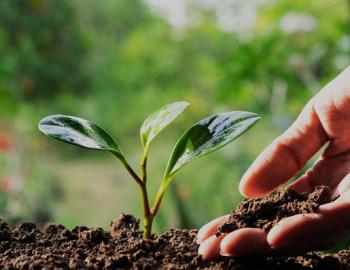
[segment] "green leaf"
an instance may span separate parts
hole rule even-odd
[[[40,131],[47,135],[64,142],[86,148],[98,150],[102,150],[111,152],[119,157],[119,158],[124,156],[118,146],[109,134],[104,130],[95,124],[87,120],[80,118],[71,116],[63,115],[52,115],[46,117],[41,120],[38,127]]]
[[[169,104],[154,112],[149,116],[146,119],[143,123],[140,132],[141,141],[143,145],[145,150],[147,151],[150,143],[160,132],[180,115],[190,104],[188,102],[180,101],[182,102],[177,102]]]
[[[174,148],[166,169],[164,179],[166,187],[168,185],[173,175],[181,168],[190,162],[198,158],[213,152],[231,142],[242,134],[257,122],[260,118],[256,113],[233,111],[211,116],[200,121],[185,132],[179,139]]]

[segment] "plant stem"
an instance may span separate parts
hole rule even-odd
[[[151,210],[151,213],[155,216],[158,212],[162,199],[164,195],[164,193],[156,197],[156,199]]]
[[[141,160],[141,178],[144,183],[148,182],[147,181],[147,158],[148,160],[147,156],[147,152],[145,152],[142,157]]]
[[[136,181],[140,188],[141,192],[142,201],[144,216],[144,239],[145,239],[149,238],[152,232],[152,225],[154,217],[150,209],[148,196],[146,184],[147,178],[147,172],[146,168],[147,164],[147,152],[145,152],[142,158],[141,163],[141,177],[137,174],[129,164],[125,158],[121,155],[119,153],[113,152],[113,153],[122,163],[134,180]]]
[[[152,215],[155,216],[158,212],[161,202],[163,198],[166,187],[163,185],[164,181],[163,179],[161,186],[160,186],[158,191],[153,205],[151,211]]]
[[[130,165],[126,163],[125,166],[129,173],[135,180],[139,185],[142,185],[142,180],[135,172],[131,167]]]
[[[121,154],[117,152],[112,152],[112,154],[118,158],[122,163],[134,180],[140,185],[142,184],[142,180],[129,164],[128,162],[123,155],[119,155]]]
[[[149,217],[146,218],[145,216],[144,221],[144,228],[143,237],[144,239],[148,239],[151,235],[152,231],[153,218],[154,218],[153,216],[149,216]]]
[[[144,220],[144,232],[143,236],[145,240],[146,239],[149,238],[152,232],[152,225],[154,216],[151,212],[150,210],[148,196],[146,186],[144,182],[140,187],[141,187],[142,202],[143,206]]]
[[[154,216],[158,213],[160,205],[164,196],[164,194],[170,183],[174,175],[170,175],[172,176],[164,176],[161,184],[159,188],[153,205],[151,211],[152,215]]]
[[[141,159],[141,180],[142,182],[140,186],[141,188],[142,202],[143,206],[144,218],[144,231],[143,238],[147,240],[150,236],[152,232],[152,227],[154,216],[151,212],[150,208],[149,203],[147,188],[147,161],[148,151],[146,150],[143,155]]]

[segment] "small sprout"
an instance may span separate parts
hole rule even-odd
[[[190,104],[187,102],[181,101],[183,102],[177,102],[167,105],[156,111],[146,118],[141,127],[140,132],[141,141],[146,152],[147,152],[150,144],[157,135],[167,126],[173,121],[181,115],[184,111]]]
[[[181,115],[184,111],[190,104],[188,102],[180,101],[182,102],[177,102],[166,105],[160,109],[154,112],[146,118],[141,127],[140,132],[140,136],[143,147],[143,154],[141,158],[141,177],[145,183],[147,179],[147,174],[146,170],[148,154],[149,146],[155,137],[167,126],[173,121]]]
[[[82,147],[97,150],[108,151],[118,158],[139,186],[141,191],[144,216],[144,238],[149,238],[152,232],[152,226],[154,218],[157,214],[163,197],[166,190],[177,172],[187,164],[196,159],[215,151],[229,143],[241,135],[257,122],[260,118],[256,113],[233,111],[211,116],[200,121],[183,133],[174,148],[170,158],[152,208],[150,206],[146,184],[147,182],[147,164],[148,152],[150,144],[153,140],[162,130],[183,113],[185,109],[190,105],[186,102],[176,102],[165,106],[150,115],[143,123],[140,132],[141,141],[143,146],[143,153],[140,164],[141,170],[140,175],[132,168],[124,155],[115,141],[107,132],[90,121],[76,117],[63,115],[54,115],[48,116],[41,120],[39,124],[39,130],[45,134],[61,141]]]

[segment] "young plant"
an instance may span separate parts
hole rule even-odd
[[[178,171],[187,164],[196,159],[206,155],[224,146],[237,138],[257,122],[260,118],[256,113],[233,111],[210,116],[198,122],[182,134],[175,146],[169,160],[163,177],[152,207],[149,200],[147,188],[147,162],[150,144],[161,131],[184,112],[184,111],[190,104],[186,102],[177,102],[167,105],[156,111],[146,118],[142,125],[140,132],[141,141],[143,146],[143,153],[141,157],[140,167],[140,175],[133,169],[118,145],[106,131],[90,121],[76,117],[64,115],[54,115],[48,116],[41,120],[39,124],[39,129],[45,134],[61,141],[86,148],[110,152],[121,162],[140,188],[143,208],[144,222],[144,238],[148,238],[152,232],[152,225],[154,218],[157,214],[164,195],[167,188]]]

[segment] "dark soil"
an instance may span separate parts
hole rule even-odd
[[[77,227],[70,231],[61,225],[48,224],[43,232],[39,231],[33,223],[23,222],[11,228],[4,221],[0,221],[0,269],[7,269],[231,269],[235,270],[260,269],[325,269],[329,270],[350,269],[350,251],[343,251],[333,254],[309,253],[299,257],[253,258],[221,258],[215,262],[204,261],[197,253],[198,246],[195,241],[197,230],[183,230],[171,229],[161,236],[153,236],[148,240],[142,240],[142,233],[139,229],[139,222],[133,217],[129,215],[123,215],[112,223],[110,233],[100,229],[90,229],[86,227]],[[232,230],[241,226],[259,226],[267,230],[277,221],[272,221],[301,211],[310,212],[314,211],[318,205],[329,200],[329,192],[324,188],[320,188],[317,192],[308,196],[296,194],[290,191],[282,192],[264,199],[253,200],[242,202],[237,209],[243,214],[234,214],[234,219],[239,225],[221,227],[223,233],[228,227]],[[267,207],[275,209],[273,213],[267,214],[262,209]],[[244,211],[251,219],[244,219]],[[262,218],[253,218],[257,215]],[[296,206],[301,209],[296,210]]]
[[[280,221],[284,218],[298,214],[306,214],[315,212],[320,205],[325,204],[331,201],[331,191],[329,187],[325,186],[319,186],[311,193],[302,193],[302,194],[290,189],[280,189],[274,194],[259,198],[243,201],[239,204],[234,212],[230,215],[229,220],[218,229],[217,233],[218,237],[222,233],[228,233],[240,228],[244,228],[248,227],[255,228],[261,228],[267,232]]]

